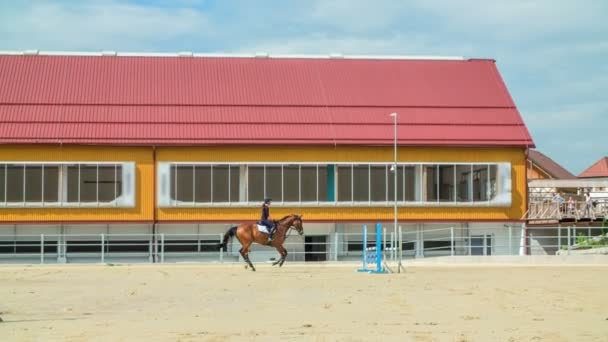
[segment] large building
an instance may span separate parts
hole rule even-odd
[[[168,241],[196,242],[194,251],[200,252],[215,242],[230,224],[258,220],[262,198],[273,197],[272,215],[277,218],[294,212],[304,216],[307,246],[313,244],[317,257],[294,236],[293,256],[301,260],[345,259],[361,249],[361,225],[382,222],[392,231],[393,207],[397,201],[399,224],[403,227],[406,252],[414,255],[450,253],[451,248],[462,254],[517,254],[527,211],[526,155],[534,143],[494,63],[488,59],[380,57],[224,56],[101,53],[67,54],[37,52],[7,53],[0,56],[0,233],[4,252],[17,251],[22,240],[35,251],[41,234],[52,244],[48,252],[69,263],[70,252],[88,254],[87,243],[108,235],[116,246],[136,239],[142,246],[114,250],[149,254],[157,247],[159,234]],[[397,138],[397,173],[393,172],[395,127]],[[450,236],[455,234],[462,243],[452,247]],[[175,248],[176,252],[189,252],[188,248]]]

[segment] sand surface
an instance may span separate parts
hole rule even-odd
[[[273,341],[277,340],[310,341],[608,341],[608,266],[521,267],[499,266],[425,266],[411,267],[404,274],[376,275],[354,272],[355,266],[306,266],[287,263],[282,269],[259,264],[256,274],[235,265],[221,265],[17,266],[0,265],[0,341]]]

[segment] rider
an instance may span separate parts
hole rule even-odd
[[[269,241],[271,240],[274,227],[274,222],[271,220],[269,211],[272,200],[271,198],[265,198],[262,206],[262,210],[261,219],[260,223],[268,228],[269,234],[269,238],[268,236]]]

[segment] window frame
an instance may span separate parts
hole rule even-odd
[[[0,168],[4,168],[5,180],[4,188],[0,190],[0,208],[82,208],[93,207],[116,208],[131,208],[135,206],[135,162],[113,161],[8,161],[0,160]],[[7,172],[9,165],[14,165],[19,167],[23,167],[23,188],[22,201],[18,202],[8,202],[8,193],[6,184]],[[80,202],[80,169],[81,165],[95,166],[96,173],[95,182],[96,190],[94,202]],[[114,165],[114,192],[115,196],[113,200],[105,202],[99,202],[99,166]],[[41,201],[26,201],[27,175],[26,171],[28,166],[41,167],[41,181],[40,183]],[[45,169],[52,166],[57,168],[57,201],[47,201],[45,198],[45,187],[49,185],[46,184]],[[78,166],[78,201],[68,202],[68,189],[67,185],[68,175],[68,166]],[[120,195],[116,196],[118,192],[116,183],[118,178],[118,167],[122,167],[121,178],[121,188]]]
[[[389,189],[385,189],[387,197],[385,201],[372,201],[371,176],[371,166],[384,166],[386,170],[384,183],[387,188],[389,184],[389,177],[394,177],[389,168],[394,164],[390,162],[334,162],[330,161],[316,162],[212,162],[205,161],[195,162],[190,161],[184,162],[163,161],[158,163],[157,184],[159,184],[157,196],[157,206],[166,208],[175,207],[257,207],[263,199],[249,200],[249,167],[263,168],[265,175],[267,166],[279,167],[281,171],[281,179],[280,183],[283,200],[273,201],[274,206],[337,207],[394,206],[394,200],[389,198]],[[396,202],[399,206],[476,207],[484,206],[499,207],[511,206],[512,197],[511,188],[511,162],[401,162],[396,164],[399,171],[403,170],[402,193]],[[240,172],[239,186],[245,188],[245,201],[235,201],[229,196],[229,203],[201,202],[176,203],[176,201],[167,201],[165,194],[170,193],[170,183],[162,179],[166,172],[162,171],[172,168],[176,165],[210,165],[213,170],[213,165],[226,165],[230,167],[244,167],[246,171]],[[458,181],[457,168],[462,165],[467,166],[472,170],[474,165],[487,165],[488,171],[491,165],[496,165],[496,195],[503,195],[500,200],[491,199],[473,202],[472,189],[469,189],[471,201],[457,202]],[[436,200],[428,201],[422,200],[424,193],[423,171],[425,166],[432,166],[436,171],[435,177],[439,178],[440,166],[453,166],[454,193],[451,201],[440,201],[438,195]],[[368,166],[368,199],[364,201],[354,201],[354,176],[353,169],[357,166]],[[302,201],[302,170],[304,166],[316,168],[316,201]],[[285,201],[285,171],[288,167],[292,167],[298,166],[298,201]],[[320,168],[327,170],[331,166],[333,170],[333,190],[335,194],[334,201],[323,200],[319,197],[321,193],[319,186]],[[338,176],[340,167],[350,168],[350,179],[342,181],[342,185],[350,184],[350,200],[340,200],[338,185],[340,181]],[[414,201],[406,199],[406,184],[410,183],[413,175]],[[267,195],[266,176],[264,176],[263,193]],[[473,183],[473,173],[468,174],[470,188]],[[439,179],[433,192],[439,195]],[[406,175],[405,171],[408,167],[414,168]],[[487,177],[487,187],[490,188],[490,177]]]

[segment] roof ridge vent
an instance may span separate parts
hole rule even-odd
[[[269,57],[269,53],[267,52],[256,52],[255,55],[256,58],[267,58]]]
[[[187,51],[181,51],[183,52],[178,52],[177,56],[178,55],[180,57],[193,57],[193,52]]]
[[[330,53],[329,56],[329,58],[336,59],[343,59],[344,57],[345,56],[341,53]]]
[[[40,51],[40,50],[35,49],[32,49],[28,50],[24,50],[23,53],[25,55],[38,55]]]
[[[117,54],[117,52],[116,51],[104,50],[106,51],[102,51],[101,54],[103,56],[116,56]]]

